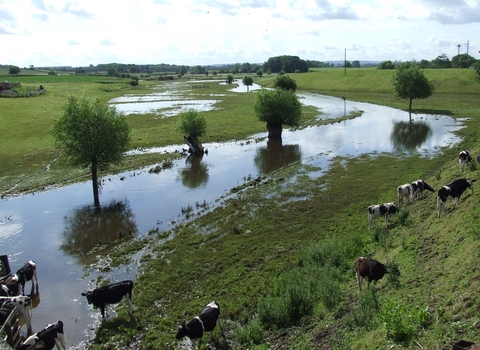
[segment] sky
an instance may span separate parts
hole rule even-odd
[[[66,66],[79,67],[111,63],[138,64],[158,64],[162,63],[188,66],[239,63],[262,63],[275,56],[294,55],[306,60],[325,61],[390,61],[432,60],[444,53],[450,58],[467,52],[475,58],[480,59],[480,0],[238,0],[14,0],[0,0],[0,64],[24,67]]]

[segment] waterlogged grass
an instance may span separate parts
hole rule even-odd
[[[478,99],[480,94],[479,79],[471,70],[432,70],[425,73],[438,80],[437,94],[426,100],[413,101],[417,110],[468,118],[467,127],[458,132],[464,139],[462,144],[442,150],[438,157],[429,159],[399,154],[362,155],[354,159],[336,158],[320,177],[315,176],[319,169],[311,169],[297,163],[236,189],[221,198],[221,203],[201,216],[166,232],[151,231],[146,238],[128,246],[124,245],[112,255],[114,262],[128,261],[142,251],[140,274],[136,282],[134,299],[136,322],[130,322],[124,305],[119,306],[119,317],[101,325],[92,349],[105,349],[129,346],[141,349],[178,349],[175,332],[179,323],[196,315],[213,299],[220,303],[228,347],[223,342],[218,329],[214,333],[214,343],[206,335],[204,348],[265,349],[382,349],[394,347],[435,349],[451,347],[453,342],[463,339],[479,342],[480,334],[478,326],[480,230],[477,193],[467,189],[456,209],[450,200],[440,220],[436,217],[435,194],[428,192],[423,199],[405,207],[391,219],[386,229],[382,218],[376,219],[374,231],[368,228],[366,209],[369,205],[396,200],[396,186],[421,178],[436,189],[461,176],[478,178],[478,166],[472,165],[461,175],[457,160],[458,151],[467,147],[474,155],[479,152],[480,125]],[[300,90],[317,92],[406,109],[407,102],[394,99],[388,83],[392,71],[351,70],[342,78],[343,70],[331,70],[294,75]],[[223,109],[207,113],[207,121],[214,121],[206,140],[231,140],[257,128],[264,130],[264,125],[243,125],[254,124],[247,113],[253,94],[238,94],[221,104]],[[353,269],[353,260],[360,255],[373,257],[388,264],[390,273],[359,296]],[[155,134],[159,138],[159,126],[153,122],[153,116],[140,116],[135,120],[136,144],[155,144]],[[154,158],[128,157],[128,167],[155,162]],[[163,131],[174,130],[173,118],[158,124],[170,124]],[[278,316],[288,317],[288,328],[278,322]],[[307,119],[315,123],[317,112],[313,110]],[[173,141],[165,137],[158,144]],[[23,158],[17,162],[20,170],[23,166]],[[267,84],[269,78],[257,79]]]

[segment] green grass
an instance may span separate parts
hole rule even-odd
[[[317,169],[295,164],[243,186],[233,197],[224,196],[225,203],[190,222],[166,232],[151,231],[146,238],[121,246],[111,254],[114,262],[130,261],[137,251],[144,249],[134,297],[136,323],[129,323],[125,305],[120,305],[118,318],[105,323],[99,328],[93,349],[111,349],[134,343],[139,349],[175,349],[178,345],[174,338],[176,328],[183,319],[193,317],[210,301],[217,300],[221,305],[223,324],[231,348],[236,349],[384,349],[388,348],[427,349],[451,348],[453,342],[463,339],[479,342],[480,334],[478,326],[480,229],[477,192],[467,190],[456,209],[450,200],[440,220],[436,217],[435,194],[431,192],[392,218],[387,229],[382,228],[382,219],[376,221],[377,230],[368,229],[366,207],[396,198],[396,185],[422,178],[436,189],[460,176],[478,178],[478,166],[472,166],[461,175],[456,158],[460,149],[467,148],[474,154],[479,153],[480,119],[478,100],[480,93],[480,78],[471,70],[427,70],[426,76],[439,82],[432,98],[413,101],[415,110],[468,118],[467,127],[457,133],[464,139],[460,145],[443,149],[441,154],[433,159],[387,154],[335,159],[323,177],[314,179],[309,175]],[[48,130],[51,117],[65,97],[64,84],[79,93],[85,89],[105,100],[124,92],[99,92],[98,83],[62,83],[51,87],[50,104],[40,98],[27,99],[33,114],[39,105],[45,105],[35,120],[13,101],[0,100],[11,104],[6,110],[9,116],[18,113],[28,120],[22,124],[22,117],[13,124],[0,113],[0,119],[25,138],[9,149],[17,155],[38,152],[35,157],[12,157],[1,149],[2,161],[14,162],[19,170],[31,175],[31,188],[39,188],[53,178],[41,177],[42,159],[48,160],[57,155],[43,135],[37,135],[39,130]],[[389,80],[393,72],[371,69],[347,70],[347,75],[340,69],[321,69],[316,72],[293,75],[300,91],[310,91],[406,109],[407,101],[394,99]],[[206,113],[208,131],[204,142],[229,140],[243,137],[258,130],[267,132],[263,124],[252,122],[251,105],[253,94],[233,94],[220,104],[222,109]],[[174,117],[158,120],[153,115],[131,117],[135,145],[162,145],[178,142]],[[399,269],[398,282],[387,276],[359,297],[353,270],[353,260],[360,255],[370,255]],[[305,300],[305,315],[297,322],[297,310],[289,308],[294,325],[285,329],[277,329],[259,321],[259,312],[285,312],[277,302],[270,310],[264,300],[284,300],[293,307]],[[133,169],[140,164],[157,161],[150,157],[129,157],[123,167]],[[53,167],[53,171],[70,180],[87,176],[61,167]],[[217,328],[213,344],[205,335],[206,348],[225,349]],[[1,168],[1,189],[15,177],[15,171]],[[223,93],[218,84],[212,84],[208,93]],[[265,77],[255,81],[268,84],[271,78]],[[306,123],[315,111],[306,110]],[[37,131],[22,130],[33,124]],[[335,254],[328,259],[321,259],[333,250]],[[307,283],[292,283],[300,277]]]

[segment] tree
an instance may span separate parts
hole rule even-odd
[[[398,65],[393,75],[392,83],[395,91],[395,96],[403,99],[408,98],[409,100],[409,111],[411,108],[413,99],[424,99],[430,97],[434,90],[434,85],[424,75],[423,71],[416,64],[412,64],[408,69],[403,65]]]
[[[226,79],[226,83],[229,85],[232,84],[232,83],[234,79],[233,75],[229,74]]]
[[[295,80],[291,78],[287,75],[277,75],[275,79],[274,80],[273,84],[275,88],[279,88],[283,90],[287,90],[296,91],[297,87]]]
[[[130,142],[130,128],[125,116],[117,111],[115,107],[111,107],[101,102],[98,98],[88,99],[85,93],[79,98],[70,94],[59,117],[54,120],[52,131],[56,146],[60,148],[68,163],[73,166],[90,167],[94,197],[94,205],[100,207],[99,196],[98,171],[106,170],[111,164],[119,163]]]
[[[12,65],[10,66],[9,67],[9,74],[19,74],[21,71],[19,67],[17,66]]]
[[[471,64],[475,62],[475,58],[467,54],[459,54],[461,55],[454,56],[451,61],[452,67],[457,68],[469,68]]]
[[[393,63],[389,60],[388,61],[384,61],[382,62],[378,65],[378,69],[393,69],[395,68]]]
[[[203,155],[205,151],[202,145],[199,141],[198,138],[202,136],[206,133],[206,119],[202,116],[194,109],[190,109],[185,112],[180,113],[179,118],[179,129],[184,135],[184,139],[189,147],[189,152],[190,152],[196,155]]]
[[[261,78],[263,74],[263,70],[262,69],[258,69],[256,73],[259,78]]]
[[[355,60],[352,62],[352,67],[355,68],[359,68],[361,67],[360,62],[361,61]]]
[[[250,75],[246,75],[242,80],[243,84],[247,86],[247,93],[249,90],[249,86],[253,85],[253,79]]]
[[[129,70],[131,74],[132,73],[140,73],[140,69],[137,65],[133,64],[134,65],[131,65]]]
[[[113,76],[117,74],[117,70],[115,66],[116,65],[110,64],[106,66],[106,68],[108,76]]]
[[[268,139],[281,139],[283,125],[294,127],[299,126],[301,115],[301,104],[296,94],[293,90],[286,90],[278,88],[271,90],[263,89],[257,93],[257,95],[253,105],[254,111],[259,120],[267,123],[268,135]]]
[[[476,61],[474,65],[474,69],[476,72],[476,73],[480,75],[480,60]]]
[[[450,60],[446,54],[444,52],[443,54],[439,56],[431,62],[434,64],[435,68],[451,68],[452,66],[452,64]]]

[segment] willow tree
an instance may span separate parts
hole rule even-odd
[[[99,197],[98,171],[106,170],[112,164],[119,163],[130,142],[130,128],[125,116],[117,111],[115,107],[111,107],[103,103],[97,98],[89,99],[85,93],[80,97],[70,95],[62,108],[62,113],[54,120],[52,131],[56,146],[60,149],[68,164],[72,166],[90,168],[95,206],[100,206]]]
[[[178,125],[179,130],[184,134],[184,139],[189,147],[189,152],[195,155],[200,156],[206,152],[198,138],[206,133],[207,124],[206,119],[202,116],[194,109],[190,109],[186,111],[179,114],[179,118]]]
[[[253,105],[254,111],[257,117],[260,121],[265,122],[269,133],[268,136],[269,139],[281,139],[282,131],[284,125],[291,127],[298,127],[300,122],[301,114],[301,104],[295,92],[291,90],[285,90],[278,88],[273,90],[263,89],[258,92]]]

